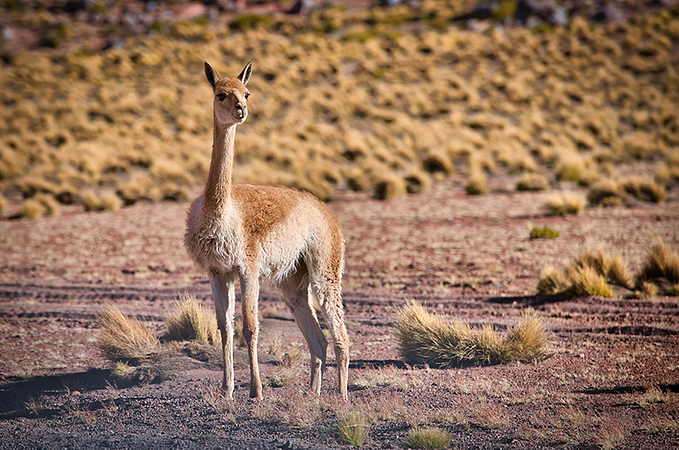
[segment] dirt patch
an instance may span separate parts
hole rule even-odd
[[[222,375],[213,352],[177,351],[163,356],[163,375],[150,384],[128,386],[111,376],[108,364],[96,348],[96,316],[109,302],[141,320],[159,336],[163,319],[178,294],[187,291],[210,308],[211,297],[206,277],[195,270],[182,248],[183,223],[188,203],[140,204],[115,212],[83,213],[74,208],[57,217],[32,222],[0,221],[0,343],[4,351],[0,364],[0,431],[6,438],[0,447],[86,447],[175,446],[191,448],[337,448],[331,428],[339,415],[351,409],[364,411],[373,422],[366,445],[371,448],[398,448],[411,427],[425,424],[441,427],[453,435],[453,446],[478,448],[599,447],[619,443],[622,448],[675,448],[678,442],[677,411],[679,376],[679,305],[676,298],[566,298],[534,295],[540,269],[547,264],[557,265],[591,242],[621,250],[635,271],[656,234],[674,248],[679,244],[677,194],[670,190],[666,204],[586,210],[581,216],[546,217],[541,208],[545,193],[496,192],[482,197],[466,197],[461,177],[436,184],[431,192],[396,201],[377,202],[366,195],[340,191],[339,200],[329,205],[342,224],[346,240],[347,258],[344,299],[351,342],[350,405],[341,405],[335,392],[337,377],[331,354],[320,401],[307,393],[309,369],[302,336],[274,289],[263,292],[260,347],[262,379],[278,381],[283,387],[265,387],[263,403],[247,400],[249,377],[244,349],[236,348],[236,401],[224,402],[214,393]],[[398,307],[411,297],[428,304],[432,310],[474,324],[491,323],[500,330],[514,324],[525,307],[535,308],[548,326],[550,357],[537,365],[513,365],[440,370],[405,365],[396,349],[393,325]],[[528,222],[560,230],[560,238],[545,240],[530,240]],[[287,369],[279,365],[280,353],[299,345],[303,360]]]

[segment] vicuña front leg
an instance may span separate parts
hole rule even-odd
[[[233,277],[228,277],[215,273],[210,273],[209,277],[211,284],[217,319],[218,327],[221,333],[222,347],[223,376],[222,389],[229,399],[233,399],[234,383],[233,349],[235,295],[235,286]]]
[[[243,336],[247,345],[250,365],[250,397],[262,400],[262,386],[259,373],[257,345],[258,341],[258,334],[259,328],[258,315],[259,281],[258,276],[260,271],[257,269],[241,277],[242,299],[243,327]]]

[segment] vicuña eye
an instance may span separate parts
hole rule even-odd
[[[220,101],[224,101],[226,99],[226,95],[222,93],[221,93],[217,95],[217,99]]]
[[[251,95],[250,93],[246,93],[245,96],[246,101],[250,96]]]

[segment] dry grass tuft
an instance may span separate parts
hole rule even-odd
[[[524,173],[517,183],[517,187],[516,187],[518,191],[536,191],[547,190],[549,187],[549,183],[548,179],[544,175],[532,173]]]
[[[603,180],[593,186],[590,190],[587,198],[590,205],[601,205],[605,207],[616,206],[622,206],[625,199],[625,194],[621,189],[618,183],[613,180]]]
[[[123,361],[116,361],[111,371],[112,375],[116,378],[124,380],[130,380],[134,371],[134,370],[127,362]]]
[[[449,448],[451,441],[451,436],[446,432],[440,429],[433,427],[420,429],[416,428],[411,429],[404,441],[404,447],[412,449],[428,449],[432,450]]]
[[[607,282],[604,276],[600,275],[594,268],[587,266],[583,267],[579,266],[572,266],[567,269],[567,274],[570,284],[569,288],[566,293],[573,296],[597,296],[609,298],[613,297],[613,291],[611,287]]]
[[[218,414],[229,413],[233,413],[235,409],[233,403],[224,393],[220,388],[216,388],[218,389],[213,389],[203,392],[202,397],[206,404],[211,408],[214,413]]]
[[[193,340],[204,343],[216,345],[221,343],[221,338],[217,326],[216,316],[213,311],[205,308],[196,301],[195,297],[185,294],[179,301],[175,302],[173,311],[165,320],[165,337],[169,340],[180,341]]]
[[[580,196],[569,192],[562,192],[551,195],[548,199],[545,204],[548,214],[553,215],[580,214],[584,210],[585,202]]]
[[[565,292],[569,286],[569,281],[562,270],[559,270],[551,266],[543,268],[538,281],[537,289],[538,293],[548,295],[556,295]]]
[[[18,214],[22,217],[31,219],[35,219],[44,216],[46,213],[46,209],[41,202],[38,201],[33,198],[30,198],[23,202],[19,209]]]
[[[624,287],[629,288],[633,287],[633,278],[627,263],[619,252],[614,252],[609,253],[604,248],[602,244],[594,248],[587,248],[574,259],[572,263],[577,266],[582,267],[590,267],[605,278],[611,283]]]
[[[470,195],[481,195],[489,193],[490,191],[486,174],[481,170],[473,170],[469,173],[465,189],[466,193]]]
[[[606,424],[603,424],[596,435],[595,440],[599,447],[603,450],[612,450],[619,447],[625,440],[629,433],[620,424],[611,422]]]
[[[99,322],[102,328],[99,338],[98,345],[108,359],[115,362],[120,361],[138,364],[151,358],[157,354],[160,345],[158,339],[154,336],[135,318],[131,318],[125,315],[115,306],[108,306],[99,317]]]
[[[644,180],[637,177],[629,177],[619,181],[620,188],[624,191],[638,199],[641,200],[653,203],[663,203],[666,197],[666,191],[664,186],[649,180]]]
[[[397,336],[399,349],[405,360],[410,363],[426,363],[432,366],[444,368],[458,366],[507,363],[512,362],[534,362],[545,357],[545,327],[534,311],[529,311],[523,314],[518,324],[510,330],[504,338],[500,337],[489,324],[474,330],[467,324],[460,322],[449,323],[445,318],[432,315],[421,305],[414,301],[410,301],[400,311],[397,326]]]
[[[268,386],[275,388],[283,387],[288,386],[294,384],[297,379],[297,375],[295,371],[289,368],[283,367],[267,377],[265,381]]]
[[[286,368],[291,369],[299,365],[302,360],[303,356],[302,351],[300,347],[295,345],[288,348],[285,353],[281,359],[280,365]]]
[[[657,285],[651,282],[647,281],[643,281],[640,286],[638,291],[635,291],[635,296],[640,299],[652,299],[658,295],[659,289]]]
[[[3,213],[7,208],[7,201],[2,193],[0,193],[0,213]]]
[[[356,411],[347,414],[340,418],[335,426],[335,432],[338,442],[343,445],[349,445],[355,447],[359,447],[363,445],[369,432],[370,426],[369,422],[362,412]]]
[[[387,173],[381,176],[374,185],[373,192],[373,198],[380,200],[393,200],[403,198],[407,195],[406,184],[404,180],[399,176]]]
[[[19,216],[34,219],[44,216],[53,216],[58,214],[59,210],[59,203],[49,194],[40,193],[26,200],[21,206],[19,210]]]
[[[592,296],[613,297],[613,290],[609,283],[631,289],[633,285],[633,277],[626,262],[619,252],[608,253],[601,245],[597,247],[586,249],[566,264],[564,271],[549,266],[544,268],[538,281],[537,289],[538,293],[550,295],[561,294],[573,296]]]
[[[122,200],[114,193],[107,193],[100,197],[99,197],[92,191],[85,191],[80,197],[86,211],[118,210],[122,205]]]
[[[671,283],[679,283],[679,255],[668,247],[662,240],[658,239],[654,244],[647,254],[647,258],[637,278],[641,281],[662,278],[666,279]]]

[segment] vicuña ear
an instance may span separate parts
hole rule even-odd
[[[252,73],[252,68],[254,60],[250,60],[237,78],[241,80],[241,82],[245,85],[247,85]]]
[[[215,69],[211,66],[209,62],[205,61],[204,66],[205,66],[205,70],[206,78],[212,87],[214,91],[216,84],[220,78]]]

